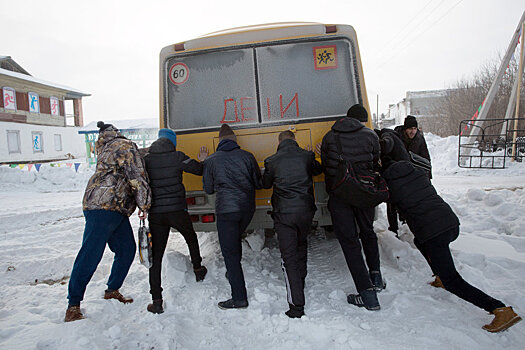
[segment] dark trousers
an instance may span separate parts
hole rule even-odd
[[[373,287],[367,268],[361,252],[361,245],[357,231],[356,220],[356,214],[360,211],[355,211],[353,207],[349,206],[333,197],[329,197],[328,208],[331,214],[334,231],[338,239],[357,290],[360,293],[365,290]],[[369,250],[373,252],[373,249],[369,244]],[[367,240],[370,245],[374,240]],[[375,241],[377,247],[377,237]]]
[[[217,214],[217,226],[220,245],[226,268],[231,289],[231,293],[233,301],[247,301],[247,294],[244,277],[241,264],[242,252],[241,237],[253,217],[254,211],[249,212],[241,212]]]
[[[182,234],[188,246],[191,260],[193,267],[200,267],[202,259],[200,253],[197,236],[193,228],[191,220],[186,210],[162,213],[152,213],[148,215],[149,226],[152,237],[152,244],[153,264],[149,271],[150,292],[153,300],[158,299],[162,299],[161,275],[162,267],[162,261],[168,239],[170,228],[174,228]]]
[[[389,225],[388,230],[389,230],[397,234],[398,234],[399,225],[398,222],[398,215],[396,207],[390,203],[387,202],[387,217]]]
[[[304,287],[304,283],[307,273],[307,236],[310,231],[314,212],[302,212],[300,213],[274,213],[272,217],[274,221],[274,228],[277,234],[282,261],[282,267],[286,283],[288,303],[295,306],[305,306]]]
[[[107,285],[108,289],[115,290],[119,289],[123,284],[135,255],[136,247],[132,229],[128,217],[116,211],[100,210],[86,210],[84,214],[86,222],[83,237],[82,245],[78,253],[74,263],[68,287],[68,293],[69,305],[79,305],[83,299],[87,285],[95,272],[102,258],[107,243],[111,251],[115,254],[110,274]]]
[[[465,281],[456,270],[450,250],[449,245],[458,236],[459,230],[459,226],[450,230],[444,232],[436,237],[422,243],[414,239],[414,243],[426,259],[434,274],[440,277],[446,290],[467,301],[489,312],[497,308],[506,306],[501,301],[494,299]]]
[[[353,208],[356,223],[359,229],[359,236],[369,271],[380,271],[380,260],[378,242],[377,236],[373,228],[374,217],[375,213],[375,207],[370,208]]]

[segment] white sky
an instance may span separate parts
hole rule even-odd
[[[85,123],[95,120],[116,119],[158,118],[158,56],[162,47],[215,31],[234,27],[264,23],[298,21],[351,24],[357,31],[371,110],[376,112],[376,96],[379,95],[379,112],[386,112],[388,104],[398,102],[406,96],[406,91],[428,90],[446,88],[462,77],[468,77],[487,61],[504,54],[525,7],[523,0],[426,0],[372,1],[330,0],[306,1],[266,0],[262,2],[230,0],[175,1],[161,0],[137,1],[93,0],[80,2],[68,0],[0,0],[0,55],[10,56],[35,77],[71,87],[93,95],[83,99]]]

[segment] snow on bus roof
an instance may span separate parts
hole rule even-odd
[[[101,120],[105,123],[114,125],[118,130],[122,132],[127,131],[137,131],[143,129],[159,129],[159,124],[158,119],[152,118],[142,119],[118,120]],[[100,130],[97,126],[98,121],[93,121],[79,129],[78,133],[81,134],[96,133]]]

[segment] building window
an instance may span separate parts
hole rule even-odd
[[[50,99],[50,104],[51,114],[55,116],[58,116],[60,113],[59,101],[58,98],[51,96]]]
[[[33,152],[36,153],[43,152],[43,137],[42,132],[32,132],[32,138]]]
[[[29,105],[29,111],[33,113],[39,113],[40,111],[39,99],[39,95],[35,93],[31,92],[28,93]]]
[[[59,134],[54,134],[55,151],[62,151],[62,144],[61,135]]]
[[[15,90],[9,87],[3,87],[3,95],[4,109],[16,110],[16,95]]]
[[[18,130],[7,130],[7,135],[8,151],[10,154],[13,153],[21,153],[20,140],[20,135]]]

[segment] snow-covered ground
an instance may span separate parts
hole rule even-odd
[[[285,285],[280,266],[280,256],[275,238],[268,238],[261,250],[263,235],[253,234],[243,245],[243,263],[250,305],[246,310],[220,310],[215,303],[229,297],[230,291],[216,234],[199,233],[201,252],[209,272],[204,282],[195,283],[186,245],[179,234],[171,234],[162,269],[166,313],[154,316],[145,310],[150,300],[147,270],[137,262],[133,264],[121,291],[136,300],[128,305],[102,299],[113,255],[108,249],[86,292],[82,308],[87,319],[65,324],[63,318],[67,303],[67,283],[74,259],[81,244],[84,222],[81,207],[83,189],[93,171],[83,164],[77,173],[72,168],[42,166],[39,171],[0,166],[0,349],[422,349],[525,349],[525,321],[499,334],[490,334],[480,328],[493,318],[485,312],[447,292],[427,285],[432,279],[430,270],[412,242],[412,235],[406,226],[401,227],[401,240],[388,231],[384,205],[380,206],[375,228],[379,237],[383,273],[388,283],[386,290],[380,293],[381,311],[372,312],[349,305],[345,295],[356,291],[337,240],[319,230],[310,237],[305,318],[292,320],[283,314],[287,309]],[[457,167],[457,137],[442,138],[428,134],[426,138],[433,158],[434,184],[461,220],[461,236],[451,245],[458,270],[466,280],[514,308],[518,314],[525,317],[525,163],[514,163],[504,170],[464,169]],[[138,217],[131,218],[134,229],[138,229]]]

